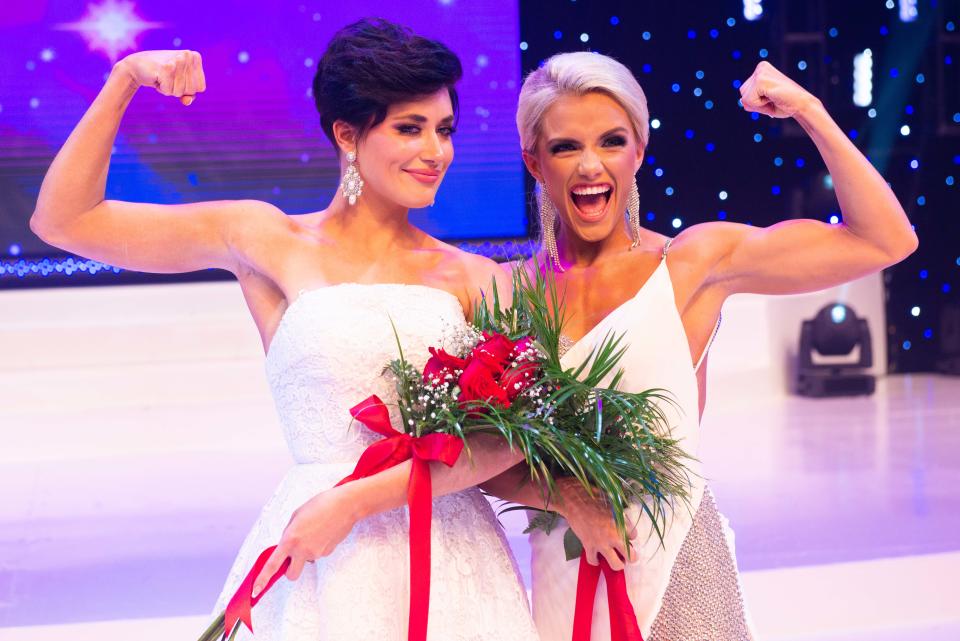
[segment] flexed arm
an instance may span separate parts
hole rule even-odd
[[[34,213],[30,220],[31,229],[44,241],[71,252],[124,268],[156,272],[184,272],[210,267],[233,269],[236,259],[230,251],[231,236],[236,237],[257,212],[278,221],[281,214],[270,205],[253,201],[227,201],[177,205],[158,205],[105,200],[105,188],[112,150],[124,113],[140,86],[151,86],[164,95],[179,97],[186,106],[206,87],[200,54],[188,51],[143,51],[126,57],[115,65],[103,88],[56,156],[43,181]]]
[[[709,232],[712,253],[718,260],[710,278],[732,293],[743,292],[777,294],[798,293],[823,289],[873,273],[902,260],[916,250],[918,240],[902,207],[887,183],[832,119],[818,99],[766,62],[760,62],[753,75],[740,88],[744,109],[778,118],[793,117],[811,137],[830,173],[843,216],[843,223],[833,225],[810,219],[790,220],[765,228],[729,223],[708,223],[694,234]]]

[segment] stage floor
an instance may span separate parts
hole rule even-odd
[[[706,409],[702,457],[721,510],[732,522],[748,602],[762,638],[830,641],[891,638],[943,640],[960,638],[960,594],[952,580],[960,570],[960,379],[928,375],[899,375],[880,379],[875,396],[824,400],[762,394],[716,386],[710,396],[723,399]],[[15,403],[0,408],[0,419],[8,444],[0,468],[0,640],[129,637],[133,619],[161,619],[136,631],[138,639],[195,633],[213,604],[238,544],[289,461],[279,434],[217,433],[235,415],[270,411],[258,405],[249,407],[215,400],[205,404],[190,403],[151,409],[150,423],[169,425],[169,432],[136,448],[102,435],[128,433],[144,419],[144,408],[111,406],[110,417],[91,406],[68,414]],[[506,523],[521,569],[530,556],[517,520]],[[210,430],[199,432],[203,413],[219,416]],[[84,434],[96,432],[98,443],[90,443]]]

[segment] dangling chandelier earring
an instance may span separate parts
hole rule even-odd
[[[559,260],[555,231],[555,223],[557,215],[557,209],[550,199],[543,185],[538,182],[537,187],[539,207],[539,211],[542,245],[546,249],[549,256],[559,272],[565,272]]]
[[[631,248],[637,247],[640,241],[640,208],[638,186],[635,178],[634,178],[628,194],[627,207],[627,213],[629,229],[633,240]]]
[[[340,185],[343,195],[347,198],[349,205],[355,205],[358,198],[362,193],[364,182],[359,173],[355,164],[357,154],[353,151],[348,151],[346,157],[348,163]]]

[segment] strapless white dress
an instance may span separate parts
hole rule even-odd
[[[374,393],[389,404],[397,399],[393,384],[383,374],[384,366],[399,354],[391,323],[395,325],[407,359],[418,368],[427,362],[429,346],[443,347],[466,324],[459,299],[443,290],[417,285],[379,284],[343,284],[303,292],[288,308],[276,332],[266,359],[267,376],[285,436],[296,465],[286,474],[241,547],[215,611],[219,614],[263,549],[277,543],[294,510],[350,473],[364,448],[380,437],[358,424],[351,425],[349,408]],[[281,579],[253,609],[252,618],[256,641],[401,641],[407,638],[409,595],[408,510],[402,507],[361,521],[331,555],[306,566],[297,582]],[[538,638],[516,565],[492,508],[477,488],[435,499],[433,507],[431,585],[428,637],[431,641],[534,641]],[[237,638],[251,638],[244,627]]]

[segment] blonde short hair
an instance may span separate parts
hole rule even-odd
[[[520,92],[516,120],[523,150],[533,152],[542,129],[543,116],[551,105],[563,95],[582,95],[592,92],[604,93],[620,104],[628,114],[641,148],[646,148],[649,136],[649,114],[645,94],[636,79],[627,67],[611,57],[591,52],[572,52],[553,55],[539,68],[530,73],[525,80]]]

